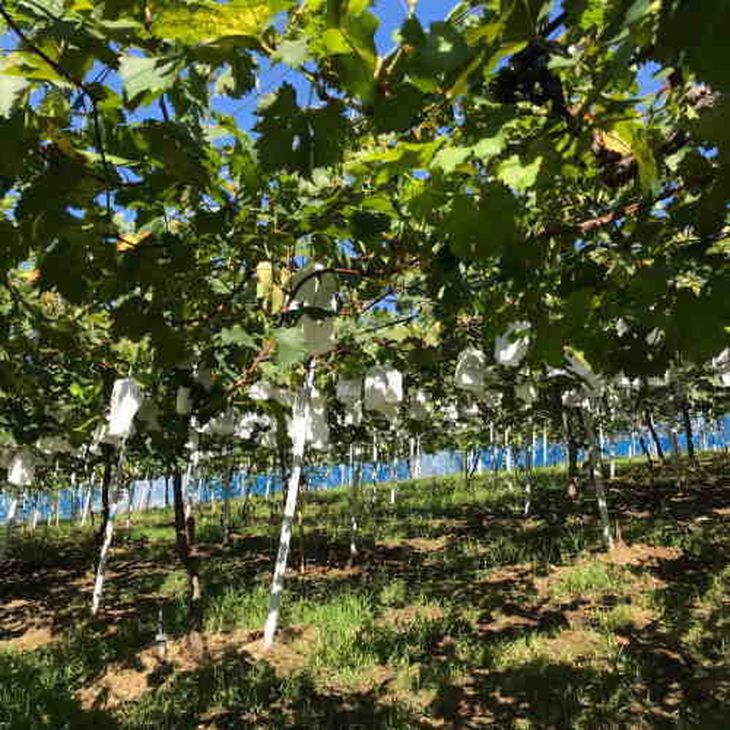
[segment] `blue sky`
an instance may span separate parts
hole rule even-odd
[[[386,51],[393,45],[392,38],[393,32],[399,28],[406,16],[405,0],[379,0],[375,3],[374,10],[375,14],[381,19],[381,25],[376,39],[380,53]],[[416,14],[424,25],[444,18],[456,2],[449,2],[449,0],[419,0],[416,9]]]
[[[259,88],[241,100],[226,100],[216,107],[234,116],[242,127],[250,130],[256,120],[255,113],[258,102],[262,95],[275,91],[284,82],[292,83],[298,91],[300,104],[306,105],[309,97],[309,86],[296,71],[282,64],[262,70]],[[380,26],[376,35],[376,43],[380,54],[386,53],[394,46],[393,35],[400,27],[407,16],[406,0],[376,0],[372,9],[380,20]],[[458,0],[418,0],[415,11],[416,15],[425,27],[434,21],[443,20],[456,4]],[[642,94],[654,93],[662,84],[652,76],[658,67],[654,64],[647,64],[640,70],[639,79]],[[556,5],[555,12],[560,9]]]
[[[255,113],[258,101],[264,94],[273,92],[284,82],[292,83],[298,91],[300,104],[307,104],[309,86],[296,71],[281,63],[271,68],[263,68],[260,78],[259,88],[241,100],[221,100],[216,106],[219,110],[234,116],[242,128],[249,129],[256,123]],[[406,17],[406,0],[376,0],[372,10],[381,22],[375,38],[379,54],[387,53],[394,45],[393,35],[399,29]],[[434,21],[443,20],[455,4],[456,0],[419,0],[416,6],[416,15],[425,27]]]
[[[240,100],[221,99],[214,105],[218,109],[235,117],[241,127],[250,130],[256,121],[255,113],[260,96],[274,91],[284,82],[292,83],[298,91],[300,104],[306,105],[309,99],[309,84],[294,70],[283,64],[261,69],[259,88]],[[380,25],[375,38],[379,53],[387,53],[394,45],[393,37],[407,16],[407,0],[375,0],[372,10],[380,20]],[[444,19],[456,4],[458,0],[418,0],[415,11],[416,15],[425,27],[435,21]],[[661,82],[652,77],[657,68],[655,64],[647,64],[640,70],[639,79],[642,93],[647,94],[655,91],[661,86]],[[156,104],[149,108],[141,109],[133,116],[137,118],[157,117],[159,113]],[[8,33],[0,35],[0,47],[13,48],[16,40]],[[117,87],[115,75],[106,78],[106,82]]]

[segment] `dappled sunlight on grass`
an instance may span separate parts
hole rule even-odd
[[[630,466],[612,483],[611,502],[622,504],[621,542],[612,554],[602,553],[590,494],[566,501],[559,475],[543,476],[533,495],[533,514],[523,517],[521,493],[485,474],[467,490],[458,478],[401,483],[392,506],[387,485],[365,490],[357,564],[348,569],[348,492],[310,492],[304,496],[303,533],[295,532],[278,644],[268,656],[259,646],[278,528],[264,499],[253,500],[248,515],[234,514],[230,545],[221,545],[220,516],[202,507],[197,530],[205,594],[204,627],[205,656],[189,656],[184,646],[186,579],[176,560],[169,511],[134,515],[131,530],[121,524],[110,567],[103,617],[93,622],[86,617],[95,546],[90,531],[75,534],[66,527],[40,529],[32,536],[17,535],[3,587],[8,599],[0,610],[7,636],[0,649],[0,723],[30,713],[31,723],[73,727],[326,726],[406,727],[451,725],[519,727],[654,726],[682,721],[690,726],[716,727],[728,697],[730,570],[730,491],[719,461],[708,488],[680,488],[665,492],[661,510],[647,507],[656,497],[641,467]],[[167,661],[156,660],[154,641],[160,609],[170,644]],[[32,631],[45,632],[43,644],[34,645]]]

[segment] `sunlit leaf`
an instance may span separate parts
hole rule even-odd
[[[293,3],[282,0],[232,0],[226,3],[219,3],[211,1],[186,4],[181,3],[161,8],[155,15],[152,30],[155,35],[166,39],[179,41],[190,44],[201,43],[225,37],[238,36],[257,37],[276,13]]]

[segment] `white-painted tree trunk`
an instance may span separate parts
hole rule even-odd
[[[204,491],[203,480],[198,473],[197,477],[197,481],[196,500],[197,504],[202,505],[204,500]]]
[[[111,488],[109,515],[105,529],[96,575],[92,598],[91,613],[93,617],[98,613],[101,603],[108,559],[114,532],[114,524],[116,516],[124,504],[126,493],[118,487]],[[125,441],[123,441],[120,449],[114,483],[118,484],[121,478],[125,455]]]
[[[605,454],[605,439],[603,426],[599,424],[598,429],[599,442],[599,446],[601,458],[604,458]]]
[[[144,509],[145,511],[149,511],[151,507],[153,491],[153,481],[151,480],[149,475],[147,475],[147,489],[145,498]]]
[[[135,494],[136,490],[134,482],[132,482],[127,491],[126,515],[125,516],[125,527],[127,530],[131,529],[132,523],[132,510],[133,512]]]
[[[506,427],[504,434],[504,440],[505,456],[506,472],[513,472],[513,457],[511,445],[510,441],[511,431],[511,427]]]
[[[537,463],[538,445],[538,439],[536,430],[535,430],[534,425],[531,429],[531,448],[530,465],[530,469],[534,468],[535,464]]]
[[[532,487],[531,482],[528,476],[525,481],[524,490],[525,497],[525,501],[523,513],[524,517],[528,517],[530,515],[531,507]]]
[[[589,442],[589,458],[591,478],[595,489],[601,525],[603,541],[609,550],[613,549],[614,544],[602,471],[600,461],[600,449],[592,414],[586,410],[583,415]]]
[[[382,449],[385,453],[386,475],[386,480],[390,483],[389,498],[389,502],[392,507],[396,503],[397,483],[395,480],[396,473],[393,449],[392,444],[390,449]]]
[[[702,415],[700,421],[701,425],[700,434],[700,448],[703,450],[709,450],[708,439],[708,431],[705,417]]]
[[[87,488],[86,493],[81,519],[81,527],[85,526],[90,514],[91,509],[92,493],[92,487],[90,484]]]
[[[536,437],[534,427],[531,430],[531,443],[526,455],[525,476],[524,492],[525,494],[525,501],[523,513],[525,517],[529,517],[531,510],[532,484],[533,468],[536,450]]]
[[[189,524],[192,516],[193,508],[193,504],[191,484],[192,484],[194,473],[199,458],[197,453],[193,453],[187,467],[183,484],[185,508],[184,515],[186,525]]]
[[[216,514],[217,510],[217,497],[215,487],[209,485],[206,491],[206,498],[209,503],[210,507],[210,514]],[[205,478],[204,476],[201,476],[201,480]]]
[[[491,464],[493,485],[496,485],[498,471],[501,465],[499,452],[494,425],[493,423],[490,423],[489,428],[489,445]]]
[[[40,517],[40,511],[38,503],[39,496],[37,495],[35,500],[30,522],[30,529],[33,533],[37,527],[38,522]]]
[[[358,554],[357,545],[357,536],[359,529],[360,484],[361,478],[361,456],[359,453],[353,456],[355,460],[353,464],[354,470],[352,477],[351,492],[351,520],[350,541],[348,567],[353,567]]]
[[[115,518],[122,505],[122,499],[114,499],[110,508],[109,517],[105,528],[105,532],[100,552],[92,598],[91,612],[92,616],[97,616],[101,603],[108,559],[110,550],[112,543],[114,531]]]
[[[297,398],[294,408],[293,419],[292,468],[289,481],[278,549],[271,589],[268,613],[264,628],[263,646],[266,650],[272,646],[277,628],[282,594],[292,535],[292,527],[296,513],[306,441],[306,435],[311,414],[311,397],[314,383],[315,363],[311,359],[305,383]]]
[[[547,426],[544,425],[542,432],[542,466],[544,467],[548,466],[548,447],[547,430]]]
[[[347,482],[347,486],[352,487],[354,480],[354,443],[351,443],[349,448],[348,459]]]
[[[230,538],[231,518],[231,496],[233,476],[233,466],[228,464],[223,480],[223,501],[221,517],[221,523],[223,543],[228,544]],[[187,506],[186,508],[186,520],[188,519]]]
[[[614,480],[616,471],[613,443],[611,439],[606,440],[603,426],[599,426],[599,441],[601,457],[604,459],[608,456],[609,468],[609,479]]]
[[[86,523],[90,516],[91,504],[93,493],[93,470],[90,466],[88,460],[88,449],[85,449],[84,456],[84,469],[79,487],[79,511],[77,516],[79,524],[83,527]]]
[[[11,534],[16,520],[19,500],[14,496],[10,498],[10,500],[2,540],[0,543],[0,560],[4,559],[6,554]]]
[[[372,463],[373,467],[372,471],[371,494],[371,502],[375,503],[377,495],[378,467],[379,450],[377,437],[377,433],[373,431],[372,454]]]

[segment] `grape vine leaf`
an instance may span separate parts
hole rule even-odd
[[[276,361],[279,366],[286,367],[302,362],[307,357],[308,353],[305,343],[303,327],[291,327],[289,328],[279,328],[274,331],[274,340],[276,344]]]
[[[662,15],[658,34],[656,50],[658,57],[671,65],[684,60],[692,71],[696,73],[700,81],[705,81],[720,91],[728,92],[730,88],[730,65],[727,61],[727,39],[730,26],[730,4],[725,0],[708,0],[701,2],[694,0],[676,0],[662,3]]]
[[[259,119],[255,129],[260,135],[257,144],[262,167],[268,171],[281,170],[298,173],[309,177],[315,168],[333,165],[342,159],[347,132],[347,122],[342,113],[340,102],[334,101],[321,108],[311,109],[302,109],[297,105],[295,88],[286,82],[276,94],[263,101],[258,113]]]
[[[502,249],[514,240],[517,232],[516,223],[517,202],[507,188],[497,182],[488,186],[478,199],[473,195],[461,193],[454,198],[444,221],[444,229],[448,235],[451,251],[459,258],[469,260],[484,260],[500,253]]]
[[[167,40],[174,40],[189,44],[195,44],[217,40],[226,37],[257,37],[276,13],[289,7],[293,3],[282,0],[231,0],[227,3],[209,2],[200,1],[188,4],[176,3],[161,8],[156,12],[152,25],[152,34]]]
[[[132,104],[136,101],[148,102],[155,96],[168,91],[175,81],[179,68],[178,63],[173,60],[125,54],[120,61],[119,72],[127,97]]]

